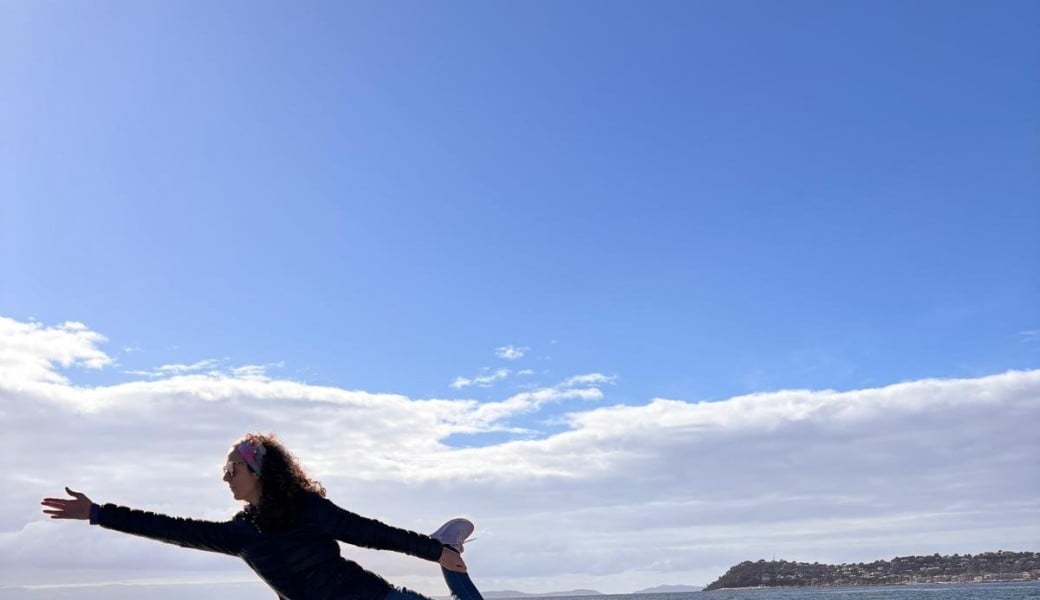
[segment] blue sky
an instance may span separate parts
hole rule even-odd
[[[6,10],[5,189],[3,314],[46,321],[80,320],[105,332],[115,345],[142,349],[122,364],[185,362],[228,356],[243,362],[285,362],[285,375],[368,389],[426,395],[443,393],[453,377],[495,366],[493,348],[511,344],[552,359],[552,368],[616,372],[628,401],[680,394],[702,398],[776,387],[847,387],[927,376],[971,375],[1037,365],[1038,351],[1025,345],[1018,332],[1039,328],[1036,149],[1035,8],[1028,3],[919,3],[881,8],[871,3],[737,3],[662,3],[652,10],[617,3],[386,5],[328,4],[309,8],[116,3],[65,6],[13,3]]]
[[[488,404],[594,373],[598,406],[648,406],[656,397],[692,402],[795,389],[856,391],[931,378],[970,379],[1040,368],[1040,203],[1038,197],[1040,8],[1033,2],[738,2],[316,3],[3,3],[0,16],[0,317],[49,329],[74,321],[107,340],[90,343],[110,359],[103,366],[46,357],[75,389],[161,381],[172,375],[259,366],[265,377],[339,389]],[[567,429],[566,415],[589,408],[590,396],[563,393],[557,401],[439,439],[452,448],[542,438]],[[484,377],[486,385],[455,383]]]

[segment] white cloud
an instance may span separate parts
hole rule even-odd
[[[616,376],[609,376],[597,373],[591,373],[571,377],[561,384],[561,387],[570,387],[582,385],[609,384],[613,384],[616,380]]]
[[[497,357],[509,360],[516,360],[523,357],[529,348],[525,347],[516,347],[510,345],[496,348],[495,353]]]
[[[142,376],[153,378],[175,376],[193,373],[208,372],[215,375],[220,373],[219,367],[220,361],[213,359],[206,359],[190,364],[167,364],[148,370],[126,370],[123,374]]]
[[[126,374],[154,378],[173,377],[194,374],[204,374],[215,377],[230,376],[239,378],[266,379],[269,368],[284,368],[284,361],[259,365],[250,365],[234,366],[222,369],[218,360],[214,359],[207,359],[190,364],[168,364],[149,370],[127,370],[122,372]]]
[[[190,364],[169,364],[160,366],[156,370],[156,375],[174,375],[211,370],[215,369],[220,362],[215,359],[207,359]]]
[[[825,562],[870,560],[901,555],[1035,548],[1040,536],[1040,490],[1035,463],[1040,451],[1034,425],[1040,421],[1040,370],[956,380],[925,380],[854,391],[790,390],[705,402],[657,398],[640,405],[603,405],[612,376],[594,373],[565,378],[560,384],[483,403],[465,399],[419,399],[278,380],[249,366],[220,372],[189,372],[88,389],[69,382],[56,370],[90,362],[103,367],[102,336],[84,329],[9,322],[2,325],[21,334],[0,337],[0,410],[8,462],[0,477],[5,493],[0,499],[0,580],[14,584],[70,581],[106,569],[105,579],[159,578],[215,581],[251,577],[240,563],[69,523],[48,522],[37,510],[39,498],[59,493],[63,484],[82,489],[97,501],[112,501],[180,515],[220,519],[235,510],[218,473],[226,447],[245,430],[275,430],[328,487],[331,499],[353,510],[419,531],[430,531],[444,519],[461,514],[477,521],[479,540],[467,547],[467,563],[482,588],[545,591],[584,587],[619,593],[661,583],[705,584],[737,561],[770,557]],[[433,567],[416,559],[347,547],[344,553],[397,582],[438,596],[446,593]],[[561,427],[531,432],[531,438],[457,449],[445,443],[452,435],[509,430],[519,416],[543,416],[563,406],[569,409]]]
[[[1040,341],[1040,329],[1036,329],[1032,330],[1026,330],[1019,332],[1019,336],[1023,342],[1035,342]]]
[[[5,317],[0,317],[0,378],[4,381],[13,381],[16,375],[19,380],[62,383],[67,381],[57,368],[82,367],[92,369],[99,369],[114,363],[113,359],[96,346],[108,340],[103,336],[86,328],[84,324],[70,321],[50,328],[36,322],[21,322]]]
[[[510,375],[510,370],[506,369],[498,369],[491,373],[479,375],[471,378],[467,378],[459,376],[452,382],[451,387],[455,389],[460,389],[471,386],[485,387],[490,387],[496,382],[506,378]]]
[[[231,374],[237,377],[245,378],[268,379],[267,371],[272,368],[284,368],[284,361],[279,362],[260,365],[245,365],[231,369]]]

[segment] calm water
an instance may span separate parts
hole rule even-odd
[[[722,590],[710,592],[596,596],[577,598],[539,598],[538,600],[751,600],[963,600],[1013,600],[1040,599],[1040,582],[1004,583],[957,585],[932,585],[830,588],[749,589],[745,590]]]
[[[1011,600],[1040,599],[1040,582],[1025,583],[982,584],[947,586],[901,586],[842,588],[809,588],[774,590],[758,589],[687,593],[625,595],[608,595],[577,597],[532,597],[524,600],[795,600]],[[188,585],[136,586],[102,586],[91,588],[41,589],[31,590],[4,588],[0,585],[0,600],[138,600],[143,597],[153,600],[254,600],[273,596],[265,586],[254,582],[247,584]]]

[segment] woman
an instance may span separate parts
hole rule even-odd
[[[483,600],[469,577],[460,553],[474,526],[466,519],[453,519],[429,536],[394,527],[344,510],[325,498],[325,488],[307,475],[297,461],[273,435],[248,434],[230,449],[222,476],[235,498],[249,504],[228,521],[216,522],[179,518],[108,504],[99,507],[84,494],[64,488],[73,499],[47,498],[42,501],[45,513],[56,519],[87,519],[94,525],[186,547],[239,556],[284,600],[317,600],[349,598],[359,600],[425,600],[423,596],[406,589],[393,587],[381,577],[340,556],[337,540],[363,547],[397,551],[439,563],[452,595],[460,600]]]

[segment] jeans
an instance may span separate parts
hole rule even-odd
[[[442,573],[453,598],[457,600],[484,600],[475,586],[467,573],[459,573],[442,568]],[[406,588],[392,587],[383,600],[431,600],[429,598]]]

